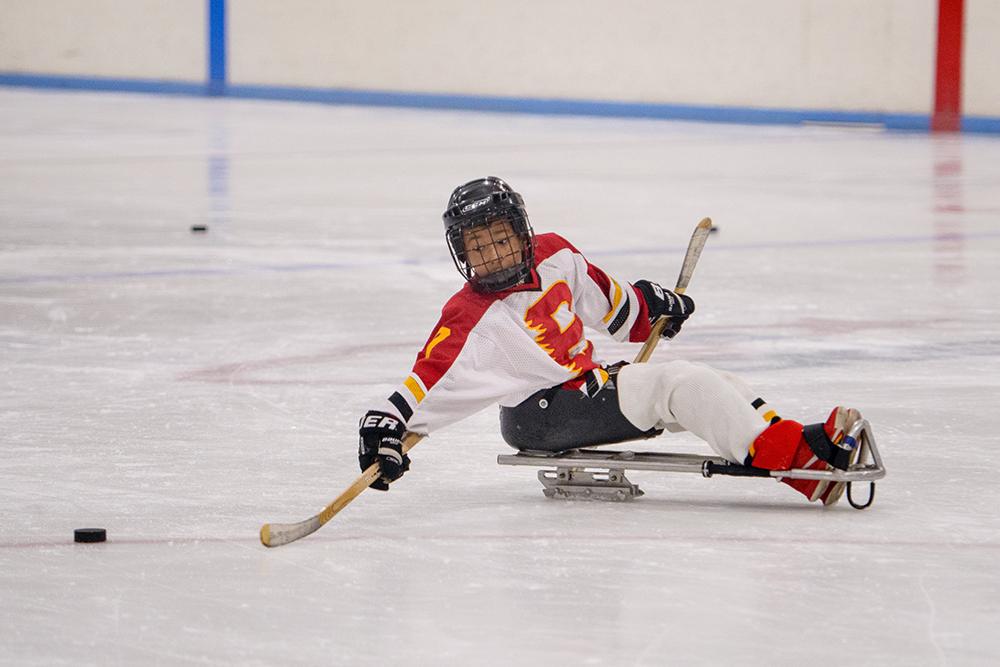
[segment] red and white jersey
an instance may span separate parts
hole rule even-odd
[[[593,355],[594,347],[585,334],[583,325],[605,332],[617,340],[645,341],[651,329],[644,297],[628,282],[619,281],[587,261],[581,253],[561,236],[549,233],[535,236],[535,268],[530,282],[496,293],[480,294],[467,284],[445,304],[439,321],[418,355],[411,373],[381,408],[402,418],[411,432],[426,434],[472,414],[494,403],[513,407],[538,390],[575,380],[586,390],[585,379],[606,377]]]

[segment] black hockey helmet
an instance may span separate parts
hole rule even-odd
[[[503,180],[493,175],[468,182],[454,190],[449,199],[443,218],[446,238],[455,264],[459,271],[479,292],[494,292],[504,290],[530,279],[534,258],[533,233],[521,195],[516,192]],[[513,265],[487,273],[482,266],[476,267],[469,260],[469,255],[465,246],[465,231],[478,227],[493,229],[496,221],[505,221],[509,223],[511,232],[520,242],[520,256]],[[494,238],[494,242],[506,247],[508,239]]]

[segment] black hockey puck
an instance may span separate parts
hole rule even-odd
[[[74,530],[74,541],[78,543],[90,543],[105,542],[107,538],[106,529],[100,528],[83,528]]]
[[[197,224],[190,227],[191,232],[196,232],[200,233],[202,232],[206,232],[208,228],[207,225]]]

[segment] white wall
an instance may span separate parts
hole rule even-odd
[[[231,2],[231,81],[241,83],[647,102],[888,111],[928,113],[932,98],[936,0],[491,0],[426,0],[421,2],[329,0],[241,1]]]
[[[1000,0],[966,0],[966,12],[965,21],[966,29],[963,52],[964,67],[963,86],[963,106],[965,115],[1000,116]]]
[[[228,0],[229,79],[232,84],[248,84],[661,103],[928,114],[932,110],[937,0],[475,0]],[[207,0],[0,0],[0,72],[200,81],[206,79]],[[964,99],[969,114],[1000,116],[1000,0],[967,0]]]
[[[206,5],[204,0],[0,0],[0,71],[23,73],[196,81],[205,79],[207,42],[206,27]]]

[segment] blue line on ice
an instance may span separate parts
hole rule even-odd
[[[40,274],[20,276],[0,276],[0,284],[24,284],[54,282],[98,281],[135,278],[238,275],[248,273],[320,271],[340,270],[361,268],[446,263],[440,260],[420,260],[412,258],[380,259],[363,262],[314,262],[298,264],[272,265],[252,265],[235,268],[186,268],[139,271],[107,272],[67,274]],[[779,248],[859,245],[864,246],[974,240],[1000,238],[1000,231],[971,233],[946,233],[922,235],[877,237],[846,239],[795,240],[740,244],[712,244],[713,251],[748,251]],[[634,256],[656,254],[673,251],[684,252],[685,246],[651,248],[647,247],[588,252],[587,256]]]

